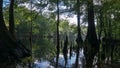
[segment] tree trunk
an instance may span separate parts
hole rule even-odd
[[[2,66],[7,68],[9,68],[5,66],[7,65],[3,65],[9,63],[8,60],[12,60],[10,59],[9,59],[8,55],[11,54],[10,50],[11,52],[11,47],[14,48],[15,46],[13,45],[15,45],[14,41],[10,36],[9,31],[8,31],[3,18],[3,11],[2,13],[3,9],[2,11],[3,0],[0,0],[0,58],[1,58],[0,62],[0,66]],[[13,63],[13,65],[9,65],[13,67],[14,67],[15,63],[14,65],[14,60],[13,62],[9,62],[12,63]],[[11,45],[12,43],[12,47]]]
[[[59,0],[57,0],[57,46],[56,47],[57,51],[56,55],[57,53],[56,60],[56,67],[54,68],[58,68],[58,62],[60,49],[58,48],[60,48],[59,41]]]
[[[99,50],[99,45],[96,33],[95,29],[94,16],[94,11],[93,4],[93,0],[89,0],[87,1],[88,11],[88,27],[87,31],[88,29],[87,34],[86,40],[88,44],[86,46],[85,51],[86,63],[86,67],[88,68],[92,68],[93,62],[94,57]]]
[[[78,27],[77,25],[78,35],[76,40],[78,47],[77,45],[77,50],[76,61],[75,68],[78,68],[79,67],[78,63],[79,65],[79,54],[80,46],[82,43],[81,31],[80,26],[80,2],[81,1],[77,0],[77,19]]]
[[[1,42],[6,44],[14,40],[12,39],[10,34],[5,24],[3,17],[3,13],[2,10],[3,12],[2,8],[3,0],[0,0],[0,38]],[[13,44],[13,46],[14,46],[14,45]],[[4,47],[5,47],[5,46],[4,45]]]
[[[3,64],[7,64],[8,66],[12,66],[12,68],[14,68],[16,64],[16,60],[17,60],[23,57],[26,57],[26,54],[29,54],[27,52],[29,51],[25,49],[26,48],[17,43],[17,41],[13,38],[11,34],[8,30],[5,24],[3,17],[3,11],[2,13],[3,9],[2,11],[3,4],[3,0],[0,0],[0,66],[5,66],[7,66]],[[6,68],[8,67],[4,67]]]
[[[15,31],[14,18],[14,0],[10,0],[9,13],[9,31],[14,39],[15,39]]]

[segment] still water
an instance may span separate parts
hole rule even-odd
[[[34,63],[34,68],[56,68],[52,65],[51,64],[48,60],[47,62],[47,60],[41,61],[36,60]],[[75,63],[76,57],[76,53],[74,52],[72,52],[72,54],[71,58],[69,58],[69,54],[68,53],[68,58],[66,68],[73,68],[73,66]],[[84,53],[83,55],[83,50],[80,50],[79,55],[79,62],[80,68],[82,68],[83,64],[85,60]],[[64,68],[65,64],[65,62],[64,58],[62,54],[61,55],[60,53],[59,58],[58,64],[59,68]],[[54,58],[53,60],[54,64],[56,62],[56,58]]]

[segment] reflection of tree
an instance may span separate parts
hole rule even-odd
[[[65,62],[65,66],[66,68],[67,60],[68,48],[68,39],[67,35],[64,42],[63,53],[64,58]]]

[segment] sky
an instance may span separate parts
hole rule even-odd
[[[69,22],[69,24],[76,24],[77,26],[77,17],[78,16],[74,15],[71,17],[67,17],[67,15],[65,14],[61,14],[60,17],[60,19],[68,20]],[[9,4],[9,0],[3,0],[3,7],[4,7]],[[31,5],[25,4],[27,6],[25,7],[29,9],[30,7],[29,6]],[[62,6],[61,8],[65,8],[66,7]],[[64,5],[62,3],[60,4]],[[35,9],[35,8],[34,7],[34,9]]]
[[[66,14],[62,14],[60,15],[60,19],[68,20],[69,22],[69,24],[76,24],[77,26],[77,15],[73,15],[72,17],[68,17],[67,14],[66,12]],[[42,13],[42,14],[49,15],[50,11],[49,12],[47,6]],[[25,5],[25,7],[31,10],[30,4],[24,3],[26,4],[21,4],[24,5]],[[35,10],[39,12],[39,9],[38,9],[34,7],[34,8],[31,9],[34,10]],[[63,6],[60,8],[65,9],[65,7]]]
[[[76,24],[77,26],[77,15],[73,15],[72,17],[66,17],[66,15],[62,14],[61,16],[60,14],[60,19],[68,20],[69,22],[69,24]]]
[[[61,14],[60,17],[60,19],[63,19],[68,20],[70,24],[76,24],[77,26],[77,15],[73,15],[72,17],[67,17],[67,15],[65,14]],[[3,0],[4,2],[3,3],[3,7],[4,7],[9,4],[9,0]],[[98,0],[93,0],[94,2],[94,4],[97,4],[101,5],[101,2]],[[26,8],[28,8],[29,10],[30,6],[31,5],[26,4]],[[60,9],[62,8],[63,9],[67,8],[64,6],[62,6]],[[63,5],[64,5],[61,1],[60,5]],[[33,11],[35,9],[34,7]],[[37,9],[36,10],[37,12]]]
[[[9,0],[3,0],[3,7],[4,7],[9,4]]]

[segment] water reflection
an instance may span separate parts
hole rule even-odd
[[[34,63],[34,68],[54,68],[52,65],[51,66],[49,61],[43,61],[39,62],[37,59]]]
[[[41,61],[40,63],[37,59],[34,63],[34,68],[54,68],[54,66],[52,66],[50,62],[45,60],[46,61]],[[68,58],[66,68],[73,68],[74,64],[75,66],[76,57],[76,53],[74,52],[72,52],[72,55],[70,59],[69,56],[69,52],[68,54]],[[79,55],[80,53],[79,58],[79,64],[80,68],[84,68],[83,67],[85,60],[85,58],[83,52],[83,48],[81,51],[80,49]],[[60,54],[59,57],[58,64],[59,68],[64,68],[65,64],[65,61],[62,54]],[[54,64],[56,62],[56,58],[54,58],[53,61]]]

